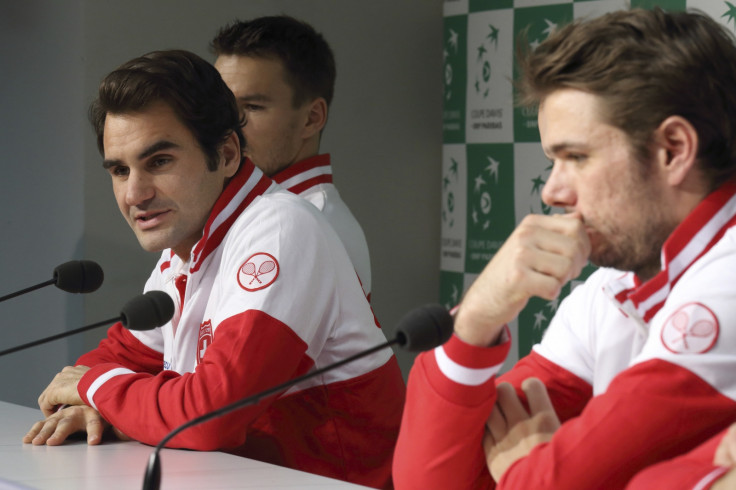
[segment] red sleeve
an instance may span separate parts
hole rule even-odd
[[[482,448],[482,440],[485,424],[496,398],[495,383],[493,378],[479,386],[469,386],[453,382],[439,369],[434,352],[419,355],[411,372],[407,390],[407,400],[394,462],[394,476],[397,489],[491,488],[495,485],[488,471]],[[561,421],[579,414],[592,395],[592,389],[588,383],[533,352],[517,363],[511,371],[500,377],[499,382],[506,381],[515,386],[522,397],[521,382],[532,375],[544,381]],[[480,368],[502,364],[510,345],[486,349],[470,346],[453,336],[445,346],[449,356],[466,367]]]
[[[218,327],[213,341],[195,372],[181,375],[172,371],[163,371],[156,375],[129,372],[115,364],[101,364],[92,368],[80,381],[78,390],[85,403],[97,408],[104,418],[127,435],[144,443],[155,445],[173,429],[194,418],[281,383],[288,379],[305,373],[313,363],[306,355],[307,345],[286,325],[261,311],[249,310],[223,321]],[[270,404],[269,400],[186,430],[169,442],[166,447],[181,447],[199,450],[211,450],[235,447],[244,443],[248,426]]]
[[[529,355],[518,361],[511,370],[499,378],[498,382],[508,382],[514,386],[521,400],[526,404],[526,397],[521,388],[522,381],[530,377],[539,378],[545,385],[558,417],[562,423],[572,418],[579,415],[592,397],[592,388],[590,384],[572,373],[553,363],[544,357],[532,351]]]
[[[494,377],[489,376],[487,380],[476,385],[468,385],[455,382],[444,375],[439,368],[435,351],[424,352],[418,356],[410,373],[407,389],[407,397],[393,463],[394,486],[397,490],[412,489],[477,489],[490,488],[492,483],[481,447],[484,425],[494,403],[496,394]],[[454,336],[442,347],[452,360],[462,359],[463,366],[474,369],[486,369],[500,366],[505,358],[511,342],[493,348],[480,348],[468,345]]]
[[[549,443],[541,445],[510,467],[497,485],[498,489],[532,488],[537,489],[622,488],[641,469],[691,449],[727,426],[736,415],[736,403],[684,368],[662,360],[653,360],[634,366],[617,376],[604,394],[590,398],[590,387],[582,380],[535,354],[530,354],[502,378],[517,386],[525,377],[538,376],[549,388],[553,404],[565,422]],[[485,422],[495,401],[495,385],[446,387],[454,384],[438,369],[432,352],[417,358],[408,383],[407,400],[394,467],[397,489],[492,488],[493,482],[487,470],[481,443]]]
[[[108,329],[107,336],[99,344],[97,348],[83,355],[76,361],[75,365],[81,365],[90,367],[105,363],[114,363],[118,365],[137,372],[143,372],[154,374],[162,371],[163,361],[162,353],[149,347],[144,344],[118,322]]]
[[[540,445],[510,467],[499,481],[498,489],[534,488],[538,489],[623,488],[634,475],[644,468],[693,448],[727,426],[736,415],[736,403],[723,395],[691,372],[672,363],[655,359],[636,365],[617,376],[604,394],[594,397],[579,416],[564,423],[549,443]]]
[[[631,480],[626,488],[628,490],[648,490],[654,488],[666,488],[672,490],[688,490],[695,489],[708,490],[716,480],[727,472],[730,468],[714,466],[713,461],[716,449],[726,433],[725,430],[686,454],[664,462],[656,464],[638,473],[635,478]]]

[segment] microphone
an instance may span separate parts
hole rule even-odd
[[[397,344],[405,350],[416,352],[427,350],[441,345],[449,339],[453,331],[453,318],[443,306],[436,304],[430,304],[419,307],[405,315],[398,324],[395,337],[391,340],[373,347],[347,358],[288,381],[254,395],[244,398],[226,406],[193,419],[178,427],[164,437],[154,449],[149,459],[144,477],[143,490],[156,490],[160,489],[161,474],[159,453],[166,443],[181,432],[186,429],[246,406],[260,402],[264,398],[279,392],[308,379],[314,377],[392,345]]]
[[[116,317],[45,338],[1,351],[0,356],[16,352],[28,348],[89,330],[119,321],[127,328],[131,330],[148,330],[165,325],[174,315],[174,302],[166,292],[154,290],[134,297],[125,304],[121,310],[120,315]]]
[[[102,269],[96,262],[88,260],[76,260],[67,262],[56,267],[53,272],[53,279],[41,283],[5,296],[0,297],[0,302],[4,301],[37,289],[53,284],[58,288],[64,291],[74,293],[88,293],[97,290],[103,282],[104,276]]]

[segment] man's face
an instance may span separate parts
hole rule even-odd
[[[107,114],[104,127],[104,166],[111,175],[114,193],[119,208],[144,249],[148,251],[159,251],[170,248],[186,261],[195,242],[201,238],[204,226],[215,203],[222,191],[226,179],[234,174],[238,168],[221,163],[216,171],[208,170],[204,153],[189,129],[180,122],[168,105],[159,102],[139,113],[119,114]]]
[[[283,64],[279,59],[228,55],[221,55],[216,59],[215,66],[228,86],[235,95],[241,114],[245,119],[244,135],[246,140],[244,154],[269,176],[273,175],[291,165],[312,155],[305,153],[305,139],[302,131],[308,120],[309,104],[304,104],[296,109],[293,105],[293,89],[287,84]]]
[[[540,104],[538,120],[543,150],[554,164],[552,172],[543,190],[542,197],[547,205],[562,207],[569,212],[578,211],[581,215],[591,242],[591,261],[598,265],[636,272],[643,278],[648,278],[660,271],[660,253],[662,245],[677,224],[671,217],[662,198],[665,183],[652,162],[639,162],[634,157],[627,137],[623,131],[605,123],[600,116],[599,97],[575,89],[561,89],[550,94]]]

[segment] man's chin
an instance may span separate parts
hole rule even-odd
[[[607,249],[591,245],[592,250],[588,260],[594,265],[598,267],[619,269],[620,270],[626,270],[621,268],[625,266],[624,261],[618,256]]]
[[[601,256],[591,255],[589,259],[592,264],[598,267],[615,269],[624,272],[633,272],[642,279],[646,280],[652,277],[651,271],[653,270],[657,271],[658,264],[641,264],[635,261],[630,257],[613,256],[610,252]]]
[[[153,240],[141,239],[139,236],[138,240],[141,247],[144,251],[153,253],[160,252],[168,248],[170,248],[167,244],[157,240]]]

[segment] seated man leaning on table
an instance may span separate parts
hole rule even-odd
[[[519,225],[469,289],[455,315],[455,334],[446,344],[417,358],[410,374],[406,404],[394,464],[394,480],[398,489],[496,488],[523,489],[621,489],[643,468],[686,452],[726,428],[736,417],[736,89],[736,47],[732,34],[705,14],[655,10],[622,11],[566,25],[520,59],[522,101],[537,107],[542,149],[554,165],[542,195],[546,204],[564,209],[565,215],[529,215]],[[496,382],[495,377],[511,346],[507,325],[533,296],[556,299],[563,284],[578,275],[588,259],[601,267],[562,301],[541,343]]]
[[[107,75],[89,112],[120,210],[145,250],[163,252],[144,289],[166,291],[176,302],[172,322],[149,332],[131,332],[116,323],[98,347],[58,374],[38,399],[46,420],[36,423],[24,439],[26,443],[59,445],[73,432],[86,431],[89,444],[99,444],[104,428],[112,425],[118,434],[153,445],[184,422],[385,341],[341,241],[315,206],[278,186],[242,156],[241,122],[235,98],[212,65],[185,51],[161,51],[132,60]],[[396,360],[388,349],[298,385],[277,397],[193,428],[175,437],[168,447],[223,451],[373,487],[391,486],[390,467],[404,399],[404,385]]]

